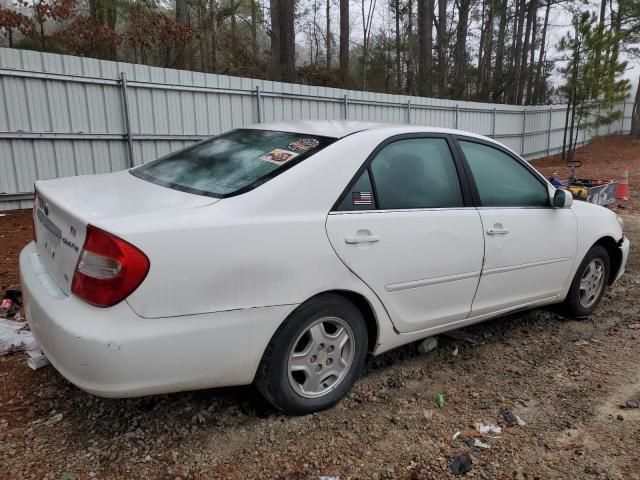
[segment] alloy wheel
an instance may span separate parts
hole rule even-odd
[[[317,398],[324,395],[336,387],[347,375],[353,363],[355,350],[355,341],[353,332],[345,321],[336,317],[324,317],[315,321],[302,332],[295,341],[289,354],[288,367],[288,374],[290,385],[297,394],[307,398]]]
[[[604,261],[600,258],[594,258],[587,266],[583,272],[580,283],[579,292],[579,301],[581,306],[586,309],[590,308],[596,303],[599,298],[604,286],[605,274],[604,276],[605,268]]]

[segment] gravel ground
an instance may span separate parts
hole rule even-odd
[[[640,308],[637,303],[640,281],[640,220],[635,193],[624,212],[627,235],[632,239],[632,253],[625,277],[608,291],[596,314],[584,322],[563,319],[547,309],[532,310],[476,325],[465,330],[478,338],[477,344],[440,336],[438,349],[422,356],[414,344],[368,360],[365,373],[349,396],[330,411],[299,418],[285,417],[264,404],[252,387],[182,393],[124,400],[108,400],[90,396],[71,385],[50,366],[33,372],[27,367],[23,353],[0,357],[0,479],[112,478],[116,479],[314,479],[321,475],[373,479],[435,479],[456,478],[449,472],[452,455],[469,454],[474,464],[464,479],[640,479],[640,410],[619,407],[640,394],[639,331],[627,327],[640,319]],[[32,235],[29,212],[12,212],[0,219],[0,287],[17,286],[17,253]],[[594,157],[588,166],[605,177],[613,162],[626,161],[636,170],[640,146],[620,137],[590,145],[579,153]],[[472,437],[475,422],[498,423],[505,408],[520,416],[526,425],[505,426],[501,434],[481,437],[490,448],[472,448],[460,439]],[[539,162],[544,173],[563,172],[555,159]],[[441,392],[446,404],[438,408],[434,399]],[[632,170],[632,189],[638,184]],[[621,148],[626,158],[619,159]]]

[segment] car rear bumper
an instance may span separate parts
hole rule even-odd
[[[125,301],[109,308],[95,308],[74,296],[67,296],[58,290],[40,262],[34,243],[30,243],[20,254],[20,270],[27,320],[43,351],[57,370],[72,383],[92,394],[108,397],[127,397],[205,388],[248,384],[252,382],[263,352],[276,329],[295,306],[278,306],[165,318],[146,319],[138,316]]]

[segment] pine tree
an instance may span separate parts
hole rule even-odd
[[[567,82],[560,88],[567,98],[567,106],[562,157],[568,162],[572,162],[577,144],[577,132],[583,129],[597,130],[600,126],[609,124],[621,118],[623,112],[614,108],[627,97],[629,86],[628,80],[620,78],[626,67],[626,62],[620,61],[616,48],[621,39],[619,33],[599,23],[597,15],[587,12],[583,12],[575,15],[573,21],[574,31],[567,33],[558,46],[569,54],[568,66],[560,70]],[[603,56],[602,52],[611,52]]]

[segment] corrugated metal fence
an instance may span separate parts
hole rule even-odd
[[[463,129],[493,137],[530,159],[556,152],[561,148],[565,110],[563,105],[526,107],[403,96],[283,83],[153,67],[46,53],[0,48],[0,210],[30,207],[30,194],[34,180],[74,175],[110,172],[138,165],[211,135],[251,123],[301,119],[343,119],[406,123]],[[631,109],[626,103],[620,107],[624,112],[624,119],[600,130],[599,135],[629,130]],[[582,144],[591,138],[590,132],[581,131],[578,138]]]

